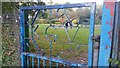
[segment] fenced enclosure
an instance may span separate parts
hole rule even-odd
[[[21,58],[22,66],[35,66],[37,65],[38,67],[42,66],[46,67],[47,66],[57,66],[55,67],[62,66],[68,67],[71,66],[92,66],[93,64],[93,40],[90,38],[94,37],[94,30],[95,12],[96,4],[93,2],[89,3],[85,3],[73,4],[60,5],[44,6],[31,6],[21,7],[20,12],[20,34],[21,52]],[[78,22],[75,26],[71,21],[71,20],[67,14],[66,15],[66,10],[63,9],[67,8],[80,8],[82,7],[90,7],[90,23],[89,28],[85,28],[85,29],[80,28],[80,22]],[[56,9],[57,14],[59,14],[59,10],[63,10],[65,14],[61,14],[57,16],[66,16],[67,20],[62,26],[51,23],[52,9]],[[41,18],[44,14],[44,12],[47,8],[50,12],[50,16],[49,21],[50,19],[50,25],[39,24],[35,24],[35,21],[40,12],[41,14]],[[27,11],[31,11],[32,10],[36,11],[35,15],[32,21],[29,21],[28,15]],[[85,40],[85,39],[89,40],[87,44],[83,42],[78,42],[81,40]],[[83,34],[83,36],[81,33],[82,30]],[[80,37],[81,34],[82,36]],[[75,39],[78,38],[80,39]],[[85,44],[87,45],[82,45]],[[43,41],[45,42],[42,42]]]

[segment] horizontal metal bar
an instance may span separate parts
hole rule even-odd
[[[40,6],[26,6],[19,8],[22,10],[37,10],[50,9],[56,9],[69,8],[74,8],[79,7],[77,8],[82,7],[88,7],[92,6],[95,2],[90,2],[88,3],[82,3],[72,4],[68,4],[58,5],[54,5]]]
[[[53,62],[60,63],[65,65],[74,66],[87,66],[87,64],[80,64],[69,61],[57,58],[53,57],[47,57],[36,54],[24,52],[23,52],[20,54],[27,56],[34,57],[35,58],[39,58],[43,60],[48,60]]]

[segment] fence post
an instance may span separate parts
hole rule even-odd
[[[29,43],[29,40],[24,38],[28,38],[29,36],[29,28],[28,27],[30,26],[27,25],[28,17],[28,13],[27,15],[26,11],[20,10],[20,37],[21,51],[21,64],[23,68],[26,66],[27,66],[27,57],[22,54],[24,52],[28,52],[29,50],[29,49],[26,44],[27,43]]]
[[[109,65],[109,60],[111,56],[112,47],[113,37],[113,33],[114,29],[113,31],[114,21],[115,7],[115,0],[111,0],[111,2],[109,1],[108,3],[108,0],[104,0],[104,2],[102,10],[102,21],[101,28],[101,32],[100,36],[101,34],[100,38],[101,36],[100,41],[100,46],[99,55],[98,64],[99,68],[101,66],[109,66],[110,64]]]

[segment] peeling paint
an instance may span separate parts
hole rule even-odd
[[[112,21],[113,23],[113,19],[111,17],[110,24],[111,28],[113,25]]]
[[[111,48],[111,46],[107,45],[106,44],[106,49]]]
[[[114,16],[114,8],[112,7],[116,4],[113,2],[105,2],[106,6],[106,8],[112,10],[110,12],[111,16]]]
[[[112,39],[112,35],[110,35],[109,39]]]
[[[108,49],[108,46],[106,46],[106,49]]]
[[[108,21],[105,23],[108,24]]]
[[[98,67],[99,68],[99,66],[109,66],[108,59],[110,58],[111,50],[112,42],[111,44],[113,36],[112,34],[113,32],[113,25],[114,15],[115,9],[114,11],[115,6],[115,2],[104,2],[102,10],[102,17],[101,32],[101,37],[100,41],[103,41],[101,42],[100,43],[99,58]],[[107,0],[103,0],[105,1]]]
[[[108,33],[109,39],[112,39],[112,31],[111,29]]]
[[[111,29],[108,33],[109,35],[112,34],[112,30]]]

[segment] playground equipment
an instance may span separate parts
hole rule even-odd
[[[20,34],[21,52],[21,65],[25,68],[30,65],[29,57],[30,58],[31,56],[32,60],[32,65],[34,68],[34,59],[36,58],[38,61],[38,67],[40,67],[40,60],[43,60],[43,64],[44,68],[45,68],[46,64],[46,61],[50,62],[49,63],[50,68],[52,67],[52,64],[53,62],[56,63],[56,67],[60,66],[59,65],[59,64],[63,64],[65,68],[67,66],[73,66],[71,67],[78,66],[87,66],[92,67],[94,62],[93,63],[94,58],[94,54],[93,56],[94,50],[94,40],[96,40],[92,38],[94,38],[94,30],[95,10],[96,4],[93,2],[90,3],[84,3],[72,4],[60,5],[42,6],[31,6],[21,7],[20,10]],[[36,18],[40,10],[49,9],[59,9],[70,8],[74,8],[76,7],[80,8],[81,7],[90,7],[91,9],[90,14],[90,32],[89,37],[88,54],[88,64],[82,64],[76,63],[61,59],[57,58],[53,58],[52,55],[52,42],[57,40],[57,36],[54,34],[48,35],[47,33],[47,29],[52,26],[54,27],[55,26],[51,25],[46,29],[45,34],[47,38],[50,42],[50,57],[42,56],[42,54],[40,54],[40,50],[36,43],[34,39],[34,35],[33,35],[36,31],[39,26],[37,26],[34,30],[33,26]],[[100,43],[98,55],[97,60],[98,58],[97,65],[98,66],[108,66],[112,65],[115,66],[117,65],[112,62],[110,63],[107,61],[110,59],[116,59],[118,54],[118,48],[117,50],[118,44],[118,34],[114,31],[118,31],[117,28],[118,28],[117,23],[118,22],[117,18],[118,14],[117,10],[114,9],[118,9],[118,4],[117,4],[114,2],[104,2],[103,8],[102,21],[101,30],[100,39]],[[27,15],[26,10],[37,10],[37,11],[33,20],[31,24],[28,24],[28,13]],[[29,53],[28,49],[27,44],[29,44],[29,40],[32,40],[34,44],[38,53],[38,54]],[[31,28],[31,32],[32,38],[29,38],[29,27]],[[48,37],[52,37],[50,36],[54,37],[54,40],[52,40]],[[116,11],[116,15],[115,13]],[[115,20],[116,18],[116,22]]]

